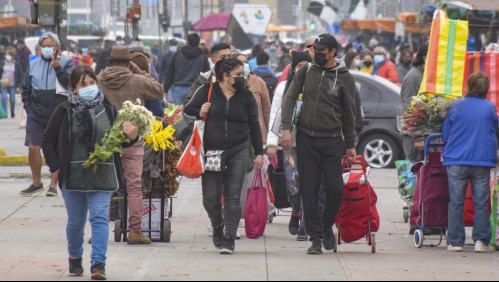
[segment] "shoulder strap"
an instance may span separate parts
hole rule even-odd
[[[210,86],[208,94],[208,98],[207,102],[210,103],[211,101],[212,94],[213,90],[213,83],[210,83]],[[208,117],[208,114],[206,114],[203,118],[203,119],[201,120],[206,121]]]

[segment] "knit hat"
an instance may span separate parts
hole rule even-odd
[[[292,57],[292,63],[291,70],[293,71],[299,63],[303,61],[312,62],[312,59],[309,53],[310,52],[293,52],[291,53]]]
[[[137,52],[144,52],[144,46],[143,42],[139,41],[133,41],[129,46],[130,53]]]

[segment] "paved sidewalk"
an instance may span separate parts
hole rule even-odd
[[[149,246],[129,246],[124,243],[116,243],[110,238],[107,267],[108,278],[114,280],[330,280],[495,280],[499,279],[499,254],[474,254],[471,246],[467,246],[465,254],[448,253],[444,247],[415,249],[402,218],[402,203],[395,188],[395,170],[372,170],[371,180],[379,196],[378,206],[382,220],[380,231],[377,235],[378,254],[370,254],[370,248],[363,242],[339,246],[339,254],[328,252],[321,256],[305,255],[309,242],[296,242],[286,229],[290,214],[282,213],[277,217],[274,223],[267,226],[266,236],[258,241],[244,238],[236,243],[236,254],[232,256],[220,256],[213,247],[206,230],[208,219],[202,207],[201,189],[198,181],[183,181],[178,197],[174,202],[173,234],[171,243],[154,243]],[[1,280],[43,280],[84,281],[89,279],[89,261],[90,245],[85,244],[85,266],[86,276],[81,278],[67,278],[67,259],[65,233],[66,214],[62,198],[46,198],[43,194],[36,197],[21,197],[18,193],[30,183],[27,179],[0,178],[0,274]]]

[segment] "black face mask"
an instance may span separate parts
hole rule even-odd
[[[328,60],[326,58],[326,54],[320,53],[316,53],[315,56],[315,62],[321,67],[325,66],[327,64]]]
[[[237,91],[241,91],[245,89],[247,84],[246,79],[243,77],[235,77],[234,79],[235,83],[231,86]]]
[[[406,61],[402,61],[402,64],[405,66],[410,66],[411,62],[410,60]]]
[[[364,60],[363,65],[368,68],[372,66],[373,64],[373,62],[371,61],[365,61]]]

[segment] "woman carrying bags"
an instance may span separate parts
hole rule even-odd
[[[117,113],[113,107],[104,97],[97,84],[97,78],[95,73],[89,66],[81,65],[74,69],[70,77],[70,83],[69,100],[57,107],[48,125],[42,141],[42,146],[46,160],[51,172],[58,174],[59,183],[65,203],[68,216],[68,220],[66,232],[68,242],[69,264],[69,276],[81,276],[83,272],[82,261],[85,223],[89,212],[92,233],[91,276],[93,280],[106,280],[105,269],[106,255],[109,236],[109,209],[112,192],[123,186],[123,179],[120,156],[116,154],[100,166],[94,175],[93,169],[83,169],[83,163],[94,150],[95,143],[99,143],[116,119]],[[122,145],[130,146],[137,142],[138,136],[138,127],[128,122],[124,122],[123,127],[125,135],[132,141]]]
[[[217,82],[212,85],[207,84],[199,88],[194,95],[193,99],[187,104],[184,110],[185,114],[200,120],[207,116],[205,125],[204,150],[207,155],[221,151],[222,171],[206,171],[202,177],[203,195],[203,204],[211,220],[213,228],[213,240],[215,247],[220,248],[220,254],[233,254],[235,247],[234,242],[241,217],[241,211],[240,196],[249,161],[249,151],[250,141],[254,148],[256,157],[255,164],[257,169],[261,169],[263,165],[263,142],[259,119],[258,107],[254,96],[246,87],[247,83],[244,74],[243,64],[235,58],[220,60],[215,67]],[[221,197],[223,193],[225,201],[222,215]]]

